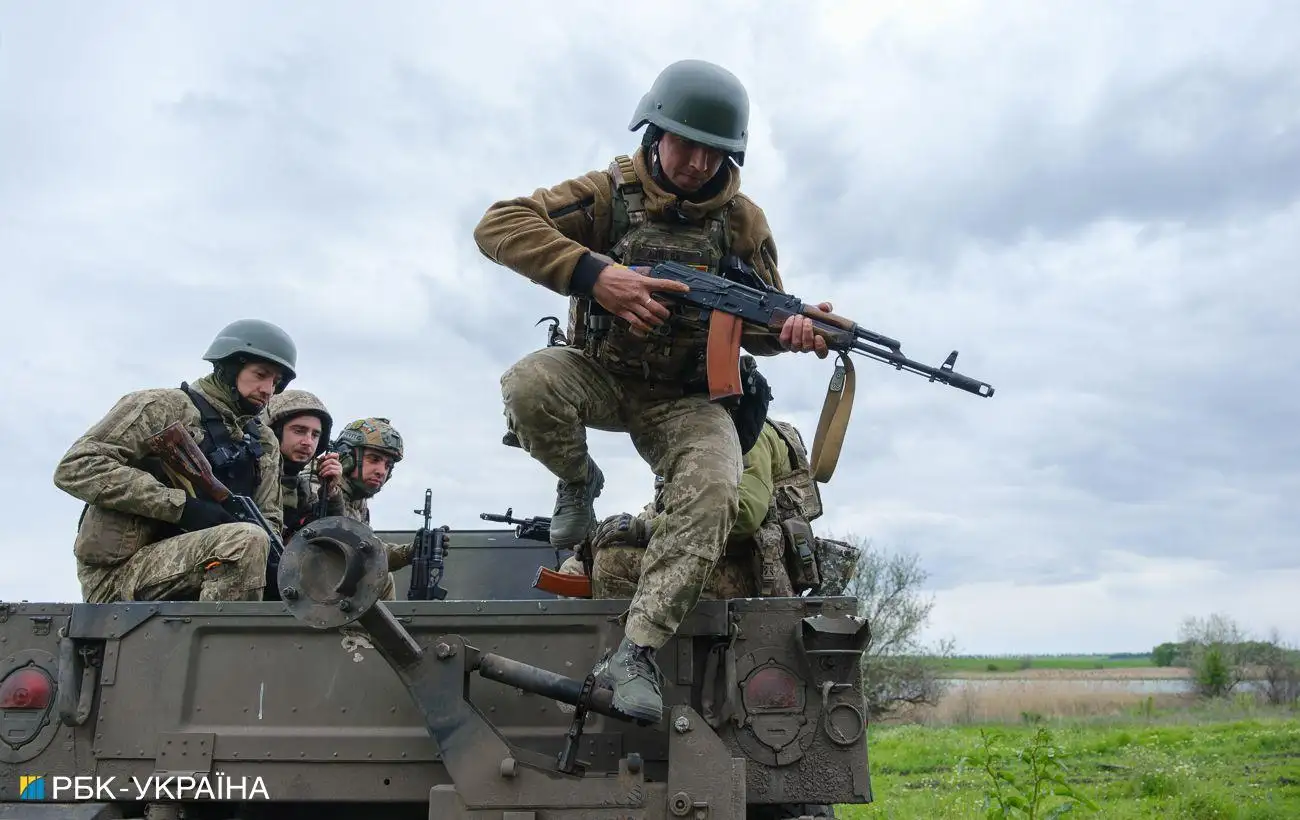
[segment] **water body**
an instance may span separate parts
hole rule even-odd
[[[1194,688],[1192,680],[1184,677],[1176,678],[1015,678],[976,678],[949,679],[945,681],[951,687],[949,691],[955,693],[967,689],[982,693],[1012,693],[1022,691],[1040,691],[1048,689],[1061,694],[1072,693],[1104,694],[1115,693],[1129,693],[1145,695],[1191,694]],[[1236,686],[1234,692],[1247,692],[1259,689],[1261,681],[1243,681]]]

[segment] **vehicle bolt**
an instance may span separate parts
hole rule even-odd
[[[296,587],[288,586],[282,592],[282,597],[286,600],[297,600],[299,596]]]
[[[684,792],[679,792],[674,794],[670,801],[670,809],[673,814],[679,816],[684,816],[690,811],[691,805],[691,801],[689,795]]]
[[[299,531],[299,534],[305,539],[311,540],[316,534],[313,528],[307,527]]]
[[[499,768],[500,776],[510,778],[514,777],[516,773],[516,760],[512,757],[506,757],[501,762]]]
[[[453,656],[455,652],[451,646],[444,642],[439,642],[435,648],[436,658],[445,660]]]
[[[642,756],[638,753],[630,753],[627,757],[627,769],[629,773],[636,774],[641,771],[643,764]]]
[[[343,599],[338,602],[338,607],[341,611],[346,612],[351,611],[352,607],[351,601],[347,599]]]
[[[673,726],[678,733],[685,733],[690,730],[690,720],[685,716],[680,716],[675,719]]]

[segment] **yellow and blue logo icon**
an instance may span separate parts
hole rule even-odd
[[[46,797],[46,777],[43,775],[19,775],[20,796],[20,800],[44,800]]]

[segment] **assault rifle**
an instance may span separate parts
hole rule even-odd
[[[558,572],[560,564],[559,550],[556,550],[556,570],[540,566],[534,580],[532,588],[571,598],[591,598],[590,581],[588,577]],[[508,507],[504,515],[488,513],[481,513],[480,518],[484,520],[515,525],[516,538],[522,540],[530,540],[549,543],[551,517],[536,517],[525,519],[517,519],[513,517],[513,507]]]
[[[284,546],[279,533],[275,532],[258,507],[249,496],[234,494],[214,475],[210,464],[193,437],[181,422],[176,422],[146,440],[145,444],[152,453],[160,459],[164,470],[177,488],[185,491],[188,496],[205,498],[220,505],[237,521],[259,525],[266,534],[270,543],[267,561],[267,590],[279,589],[275,583]]]
[[[854,367],[849,353],[855,352],[975,395],[990,397],[995,393],[992,386],[954,371],[957,353],[954,349],[937,369],[913,360],[901,352],[901,342],[861,326],[847,318],[803,303],[799,298],[779,291],[762,281],[751,268],[733,256],[724,260],[723,275],[715,275],[678,262],[661,262],[650,267],[647,276],[684,283],[690,288],[686,293],[662,291],[656,295],[698,309],[696,321],[708,327],[706,362],[709,396],[714,401],[743,395],[740,359],[743,325],[755,326],[775,335],[790,316],[803,315],[812,320],[814,334],[824,339],[829,349],[839,353],[836,369],[826,393],[810,456],[813,478],[820,483],[828,482],[833,474],[851,413],[855,384]],[[594,304],[592,314],[609,312]],[[613,262],[608,256],[596,255],[604,261]]]
[[[515,525],[516,538],[523,540],[531,540],[549,543],[551,519],[550,517],[534,517],[526,519],[517,519],[513,517],[513,507],[508,507],[504,515],[489,513],[480,513],[480,518],[484,520]]]
[[[749,323],[777,333],[789,316],[803,315],[813,320],[814,334],[823,338],[829,348],[842,354],[856,352],[950,386],[984,397],[993,396],[994,387],[954,371],[957,351],[952,351],[943,364],[936,368],[912,360],[902,353],[899,341],[862,327],[848,318],[805,304],[798,298],[767,286],[752,274],[745,277],[753,284],[746,284],[702,271],[688,265],[670,261],[655,264],[648,273],[650,277],[681,282],[691,287],[689,293],[662,292],[658,295],[700,308],[709,327],[707,366],[710,395],[714,400],[742,394],[739,365],[742,323]]]
[[[444,559],[448,526],[433,528],[431,524],[431,489],[426,489],[423,508],[412,511],[423,515],[423,527],[416,533],[412,561],[408,600],[444,600],[448,591],[440,586],[444,571]]]

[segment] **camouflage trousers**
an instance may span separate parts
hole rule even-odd
[[[593,560],[592,575],[592,597],[598,599],[634,597],[640,581],[642,561],[647,550],[638,547],[612,546],[598,550]],[[758,597],[757,585],[752,560],[725,556],[719,559],[705,581],[700,597],[704,599],[724,599]]]
[[[228,523],[194,532],[184,533],[144,546],[122,563],[111,566],[92,566],[79,563],[78,574],[86,603],[106,603],[124,601],[186,600],[219,601],[261,600],[265,581],[269,540],[260,526],[244,523]]]
[[[617,377],[576,349],[552,346],[527,355],[500,378],[508,428],[518,437],[522,448],[564,482],[583,481],[589,459],[586,428],[629,433],[635,448],[655,474],[664,476],[662,518],[642,556],[639,582],[627,615],[625,635],[638,645],[659,648],[670,638],[698,600],[736,518],[739,505],[739,484],[743,467],[738,436],[728,411],[702,394],[680,395],[680,390],[660,390],[639,381]]]

